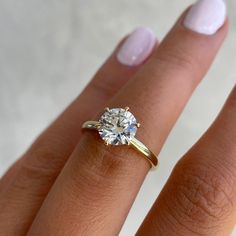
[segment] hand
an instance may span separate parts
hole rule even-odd
[[[114,52],[97,73],[82,93],[39,137],[30,148],[9,170],[1,180],[0,185],[0,235],[48,235],[117,235],[121,228],[145,177],[150,169],[148,161],[138,152],[127,146],[106,146],[96,132],[88,131],[81,132],[81,127],[84,121],[98,118],[104,107],[122,107],[129,106],[142,125],[137,134],[138,138],[155,153],[159,153],[168,135],[192,93],[209,68],[227,33],[228,23],[225,14],[225,6],[222,0],[209,1],[201,0],[183,14],[161,44],[157,42],[151,30],[141,27],[122,40]],[[236,166],[235,162],[236,152],[236,91],[235,87],[220,115],[206,133],[177,164],[167,183],[138,231],[136,235],[229,235],[234,225],[236,213]]]

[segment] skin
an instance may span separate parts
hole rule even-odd
[[[128,147],[119,147],[105,146],[96,133],[89,131],[81,132],[81,125],[86,120],[97,119],[104,107],[124,107],[129,106],[142,125],[137,136],[155,152],[159,153],[167,137],[192,93],[209,68],[227,33],[228,27],[227,20],[215,35],[207,36],[192,32],[182,26],[183,15],[161,44],[156,46],[151,56],[140,66],[128,67],[120,64],[115,57],[119,46],[100,69],[83,92],[39,137],[25,154],[12,167],[0,181],[0,235],[114,235],[118,234],[138,192],[150,168],[149,164],[139,153]],[[138,231],[136,235],[229,235],[235,223],[236,193],[235,181],[236,133],[235,123],[236,115],[236,90],[235,87],[220,115],[207,132],[177,164],[169,180]]]

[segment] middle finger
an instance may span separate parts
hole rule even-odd
[[[136,195],[149,169],[149,163],[138,153],[126,147],[107,147],[91,132],[87,132],[80,141],[47,197],[30,230],[29,235],[68,235],[81,234],[94,235],[117,235],[126,217]],[[132,81],[127,84],[113,100],[109,107],[122,107],[129,106],[142,125],[138,134],[138,138],[154,150],[155,154],[159,152],[168,134],[197,84],[205,74],[224,38],[227,31],[227,24],[210,36],[194,32],[182,25],[184,14],[171,31],[151,59],[135,77]],[[225,19],[221,19],[222,23],[218,28],[223,24]]]

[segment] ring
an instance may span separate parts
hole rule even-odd
[[[129,107],[124,108],[111,108],[113,109],[105,108],[104,112],[98,121],[86,121],[82,126],[83,129],[88,129],[97,130],[101,138],[106,145],[130,145],[137,150],[142,153],[147,160],[148,160],[152,167],[156,167],[158,164],[158,160],[156,155],[152,152],[141,142],[137,139],[135,137],[137,131],[140,126],[133,114],[129,111]]]

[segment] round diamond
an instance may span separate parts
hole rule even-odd
[[[129,144],[130,140],[134,137],[137,131],[137,124],[136,119],[131,112],[130,113],[127,109],[119,108],[115,108],[107,110],[106,110],[99,120],[101,126],[100,126],[99,130],[98,130],[101,137],[107,144],[118,145]]]

